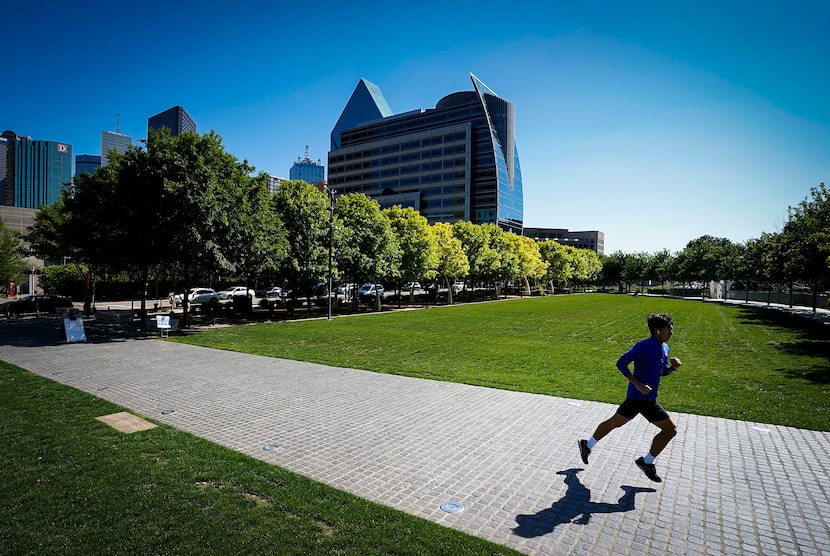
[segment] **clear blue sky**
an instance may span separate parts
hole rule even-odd
[[[607,253],[682,249],[688,241],[705,234],[742,241],[782,229],[788,208],[808,196],[810,187],[830,181],[830,5],[829,1],[569,2],[433,2],[190,2],[46,2],[7,4],[1,12],[4,84],[0,90],[0,130],[73,144],[74,154],[100,154],[100,131],[114,129],[120,113],[121,132],[143,140],[148,117],[174,105],[184,105],[202,132],[217,130],[229,152],[268,173],[284,177],[308,144],[312,159],[326,161],[330,132],[361,76],[379,86],[395,113],[431,107],[447,93],[471,89],[470,71],[516,106],[516,137],[524,176],[525,225],[604,231]]]

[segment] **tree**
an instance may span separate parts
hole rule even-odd
[[[88,270],[84,265],[72,264],[61,264],[57,265],[44,266],[39,277],[39,285],[48,293],[58,294],[72,297],[82,289],[84,282],[84,276]]]
[[[646,274],[646,278],[649,280],[660,281],[661,287],[665,286],[666,281],[670,280],[671,276],[670,272],[673,256],[667,249],[662,249],[654,254],[650,259]]]
[[[437,275],[443,277],[448,289],[448,303],[453,304],[452,280],[468,275],[470,268],[469,263],[460,240],[453,235],[453,225],[438,222],[431,227],[437,246],[437,262],[436,271]]]
[[[365,281],[376,282],[384,278],[396,278],[400,272],[401,249],[388,219],[381,211],[377,202],[362,194],[348,194],[338,198],[335,209],[335,221],[337,228],[335,233],[336,261],[338,271],[352,282],[359,283]]]
[[[329,233],[329,197],[314,186],[302,181],[283,181],[273,198],[274,208],[281,218],[287,235],[288,256],[284,258],[281,267],[281,272],[293,285],[291,291],[295,301],[299,289],[309,287],[328,274]]]
[[[11,282],[19,283],[24,271],[26,267],[26,262],[24,258],[24,249],[22,241],[19,234],[10,230],[0,221],[0,284],[5,287]]]
[[[238,217],[231,220],[227,243],[232,246],[228,258],[234,268],[234,275],[244,278],[245,286],[249,287],[254,279],[263,274],[276,272],[288,257],[289,242],[286,237],[286,230],[278,212],[274,212],[268,190],[268,175],[263,173],[249,179],[240,179],[236,198],[229,199],[229,203],[238,205],[234,215]]]
[[[265,176],[251,177],[253,170],[246,162],[239,162],[223,148],[221,138],[214,132],[202,136],[189,132],[173,138],[167,131],[150,130],[145,150],[133,145],[122,155],[114,153],[106,167],[78,177],[72,189],[64,191],[55,206],[39,210],[30,240],[38,254],[56,256],[69,254],[74,262],[86,264],[93,271],[127,272],[142,283],[141,306],[144,312],[149,278],[155,273],[166,272],[179,277],[186,292],[196,279],[240,273],[250,277],[280,259],[282,244],[277,238],[279,226],[267,202]],[[188,305],[185,297],[182,327],[188,325]]]
[[[470,274],[471,278],[483,281],[494,278],[497,274],[500,262],[500,254],[492,246],[490,229],[467,221],[458,221],[453,224],[453,236],[461,241],[470,266]]]
[[[647,280],[648,270],[651,265],[651,258],[649,254],[645,252],[640,252],[628,255],[624,258],[623,269],[623,279],[627,285],[627,289],[631,290],[631,284],[637,283],[641,283]]]
[[[555,286],[566,287],[573,275],[573,268],[569,261],[569,256],[565,246],[553,240],[546,240],[539,244],[540,255],[543,262],[547,263],[547,268],[543,278],[550,286],[552,292]]]
[[[573,262],[573,279],[578,284],[586,284],[594,282],[600,277],[602,269],[602,264],[598,255],[593,250],[576,248],[571,246],[565,246],[571,251],[570,255]]]
[[[786,256],[791,257],[791,265],[798,279],[808,284],[813,294],[813,307],[815,311],[817,294],[827,288],[830,283],[830,193],[823,182],[817,187],[811,188],[810,195],[794,207],[789,207],[788,220],[781,233],[781,243]]]
[[[542,259],[538,243],[530,237],[507,233],[504,237],[515,245],[515,251],[517,254],[517,273],[515,277],[523,281],[526,293],[530,295],[530,279],[537,280],[544,276],[548,266]]]
[[[757,286],[758,282],[769,282],[769,247],[766,242],[764,235],[760,238],[754,238],[736,246],[738,259],[735,269],[735,279],[739,280],[743,283],[745,292],[745,302],[749,302],[749,295],[750,289]]]
[[[627,259],[631,257],[631,255],[626,254],[621,251],[617,251],[604,258],[601,274],[604,285],[616,285],[621,293],[626,280],[626,271],[625,273]]]
[[[737,251],[734,244],[728,239],[704,235],[688,243],[685,249],[687,269],[691,276],[705,285],[710,282],[724,280],[724,298],[728,285],[727,280],[734,278],[737,261]]]
[[[389,221],[401,249],[400,277],[398,283],[402,282],[431,279],[436,275],[436,269],[439,265],[439,253],[436,237],[429,225],[427,219],[411,207],[403,208],[397,205],[383,211]],[[414,295],[414,288],[410,288],[410,303]]]
[[[69,194],[64,191],[59,196],[57,201],[53,204],[40,207],[34,215],[34,224],[27,230],[26,239],[30,246],[30,251],[43,260],[60,261],[66,258],[76,258],[78,251],[66,235],[67,228],[66,224],[69,214],[65,207],[65,201]]]

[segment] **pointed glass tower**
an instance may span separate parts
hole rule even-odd
[[[362,78],[332,131],[328,164],[328,186],[339,193],[362,192],[377,200],[383,208],[398,205],[416,208],[430,223],[466,220],[476,223],[493,223],[521,235],[523,222],[523,200],[521,170],[514,135],[515,120],[513,104],[500,97],[475,76],[470,74],[474,90],[452,93],[439,100],[434,108],[394,115],[379,89]]]
[[[331,133],[331,150],[340,149],[340,135],[341,131],[355,127],[359,124],[391,116],[393,112],[379,88],[373,83],[361,78]]]

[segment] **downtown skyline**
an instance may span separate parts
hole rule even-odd
[[[172,106],[183,105],[203,133],[212,129],[222,136],[227,151],[267,173],[284,177],[308,144],[311,158],[326,161],[330,132],[360,77],[379,85],[395,114],[433,107],[436,100],[453,91],[470,90],[468,73],[474,73],[516,107],[516,140],[523,168],[525,226],[604,231],[607,253],[682,249],[687,242],[706,233],[740,242],[782,228],[790,205],[795,205],[830,174],[830,108],[824,99],[830,64],[830,42],[820,27],[830,13],[825,2],[796,2],[785,7],[773,2],[702,3],[693,7],[674,7],[655,2],[634,2],[621,6],[529,2],[503,13],[496,3],[422,4],[416,17],[403,6],[383,8],[377,1],[347,8],[335,3],[317,2],[314,13],[327,12],[326,18],[313,17],[302,6],[253,7],[226,14],[215,1],[168,6],[151,0],[140,13],[96,1],[84,12],[46,1],[59,24],[19,6],[11,7],[10,42],[32,46],[9,60],[12,71],[26,86],[4,90],[0,108],[0,128],[38,139],[70,142],[74,154],[99,154],[101,131],[114,131],[120,113],[120,131],[137,143],[146,136],[147,118]],[[186,24],[193,32],[149,41],[159,13]],[[101,50],[101,45],[119,39],[130,48]],[[100,73],[81,63],[94,54]]]

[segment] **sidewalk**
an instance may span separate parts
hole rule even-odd
[[[112,340],[90,333],[88,344],[59,344],[57,319],[16,319],[0,322],[0,359],[93,394],[137,413],[368,499],[530,554],[626,555],[631,554],[830,554],[830,433],[674,413],[680,433],[656,462],[664,483],[650,483],[632,462],[646,451],[655,430],[642,419],[634,420],[624,433],[613,434],[596,447],[586,467],[579,458],[576,441],[614,411],[613,405],[439,382],[234,353],[123,335]],[[440,507],[450,501],[464,506],[460,513],[448,513]]]

